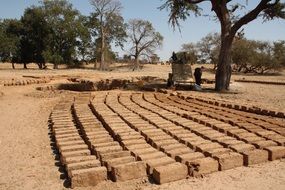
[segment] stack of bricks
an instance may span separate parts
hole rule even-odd
[[[19,80],[15,80],[3,81],[3,85],[6,86],[22,86],[34,84],[46,83],[50,82],[50,79],[23,79]]]
[[[102,167],[100,161],[95,157],[97,156],[92,155],[88,147],[82,138],[80,133],[74,124],[71,112],[72,101],[63,101],[55,106],[50,116],[52,132],[55,138],[56,144],[60,154],[60,160],[63,166],[65,166],[68,176],[71,182],[71,188],[78,187],[93,186],[107,179],[107,171],[106,167]]]
[[[89,147],[92,151],[101,161],[102,165],[106,166],[109,173],[110,178],[115,181],[123,181],[145,177],[146,175],[146,171],[143,162],[137,161],[134,156],[132,156],[128,150],[123,150],[123,149],[119,142],[114,140],[115,135],[111,136],[108,131],[96,117],[92,112],[90,108],[86,102],[79,102],[75,101],[73,108],[77,124],[78,124],[85,140]],[[105,119],[113,116],[106,114],[103,115]],[[109,123],[115,122],[115,120],[110,121]]]

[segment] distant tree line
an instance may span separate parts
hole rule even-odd
[[[231,51],[232,59],[233,71],[237,72],[250,73],[257,73],[262,74],[267,72],[271,72],[278,71],[280,68],[285,67],[285,41],[283,40],[272,42],[246,39],[243,34],[244,33],[239,33],[235,38],[233,42],[233,46]],[[187,56],[186,57],[188,62],[201,64],[202,63],[208,63],[213,64],[215,70],[218,63],[219,54],[220,46],[220,35],[217,33],[210,33],[204,37],[196,43],[187,43],[182,45],[181,51],[177,53],[178,55],[185,52]]]
[[[112,51],[112,43],[116,46],[123,47],[124,43],[128,42],[132,44],[130,54],[132,56],[135,48],[140,47],[139,51],[134,54],[135,62],[134,66],[137,67],[139,57],[143,54],[153,56],[156,49],[162,45],[163,38],[152,26],[150,22],[142,20],[132,20],[126,24],[121,14],[122,7],[120,1],[114,0],[89,0],[92,6],[94,11],[88,16],[83,15],[77,10],[66,0],[43,0],[39,6],[31,6],[25,10],[23,16],[19,19],[6,19],[0,20],[0,61],[5,62],[11,62],[14,69],[14,63],[22,63],[26,69],[28,63],[36,63],[41,70],[46,67],[45,63],[52,63],[55,69],[61,64],[66,64],[71,67],[75,67],[84,62],[91,62],[100,63],[98,68],[102,70],[108,69],[109,63],[117,58],[117,54]],[[138,30],[143,32],[144,35],[138,36],[140,41],[132,37],[138,35]],[[143,23],[142,27],[139,23]],[[139,25],[140,29],[136,29]]]

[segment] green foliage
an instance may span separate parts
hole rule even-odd
[[[0,61],[7,62],[11,62],[13,58],[14,57],[15,57],[18,51],[18,47],[19,45],[20,39],[17,35],[17,33],[20,27],[20,25],[19,21],[12,19],[7,19],[3,20],[0,20]]]
[[[201,8],[195,4],[186,3],[186,1],[184,0],[167,0],[160,8],[160,10],[165,9],[166,9],[170,11],[169,18],[169,22],[173,27],[174,29],[176,26],[180,27],[179,20],[186,20],[189,15],[190,17],[190,12],[192,12],[196,15],[194,16],[200,16],[200,14]]]
[[[238,39],[234,42],[232,52],[232,58],[235,65],[235,69],[237,72],[252,73],[258,73],[262,74],[266,72],[278,71],[284,63],[284,56],[283,52],[285,52],[285,42],[283,41],[271,43],[262,41],[248,40],[244,38],[242,39]]]
[[[45,19],[49,26],[52,26],[49,33],[48,38],[48,48],[45,53],[45,58],[50,62],[54,63],[56,68],[58,64],[64,63],[69,64],[73,64],[73,60],[75,59],[76,55],[76,51],[77,39],[79,35],[78,28],[81,24],[81,20],[80,13],[75,9],[73,9],[72,4],[65,0],[53,0],[55,1],[44,0],[41,7],[45,14]]]

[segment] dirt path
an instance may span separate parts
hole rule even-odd
[[[5,95],[0,98],[0,143],[1,147],[0,152],[0,166],[1,170],[0,181],[0,189],[63,189],[63,182],[59,177],[60,173],[57,171],[58,169],[55,165],[54,157],[50,145],[50,140],[48,134],[47,120],[55,99],[41,99],[24,96],[24,94],[32,90],[32,87],[22,87],[20,88],[14,87],[5,88]]]

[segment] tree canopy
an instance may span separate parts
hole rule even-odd
[[[128,26],[128,35],[132,45],[131,48],[131,56],[135,57],[135,62],[134,69],[138,69],[139,67],[139,57],[142,55],[147,56],[149,57],[154,55],[154,53],[155,49],[162,46],[163,39],[162,35],[158,32],[156,32],[151,23],[148,21],[137,19],[133,19],[129,21]]]

